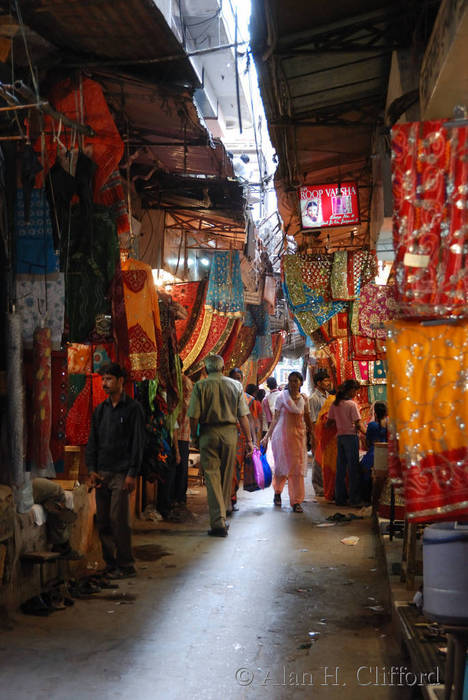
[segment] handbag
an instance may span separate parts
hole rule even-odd
[[[255,480],[257,484],[259,489],[263,489],[265,486],[265,482],[263,466],[260,450],[256,447],[253,452],[252,458],[254,469]]]
[[[266,454],[266,450],[262,447],[260,451],[261,455],[261,460],[263,469],[264,477],[264,488],[268,488],[271,484],[272,480],[272,471],[267,459]]]
[[[247,491],[252,492],[266,488],[270,486],[272,478],[272,473],[264,452],[257,448],[255,448],[251,456],[245,458],[244,465],[244,475],[243,488]]]
[[[253,492],[261,489],[260,488],[256,480],[256,475],[253,458],[253,456],[245,457],[244,462],[243,487],[244,491]]]

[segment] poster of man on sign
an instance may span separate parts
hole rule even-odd
[[[299,188],[299,200],[302,225],[303,229],[333,227],[360,224],[358,189],[355,182],[345,182],[341,183],[303,186]]]

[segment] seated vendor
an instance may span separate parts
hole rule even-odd
[[[52,544],[52,551],[60,554],[61,558],[72,560],[82,559],[82,555],[71,548],[70,541],[70,524],[74,522],[77,517],[75,512],[67,507],[64,489],[57,483],[48,479],[39,477],[33,479],[32,483],[34,503],[42,506],[46,512],[47,516],[46,524],[48,541]]]

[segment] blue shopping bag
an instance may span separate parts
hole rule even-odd
[[[261,457],[262,466],[264,475],[264,488],[268,488],[271,484],[272,480],[272,473],[271,468],[266,457],[266,452],[265,448],[261,447],[260,453],[261,453],[260,457]]]

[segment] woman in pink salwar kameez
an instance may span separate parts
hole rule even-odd
[[[274,505],[281,506],[281,494],[287,480],[291,508],[298,513],[303,512],[301,504],[305,497],[305,488],[304,479],[307,469],[307,453],[306,430],[312,431],[312,425],[310,417],[308,400],[300,392],[303,381],[302,375],[295,371],[288,376],[288,386],[279,394],[275,407],[275,414],[269,429],[262,442],[265,449],[270,438],[275,464],[272,484],[275,492]]]

